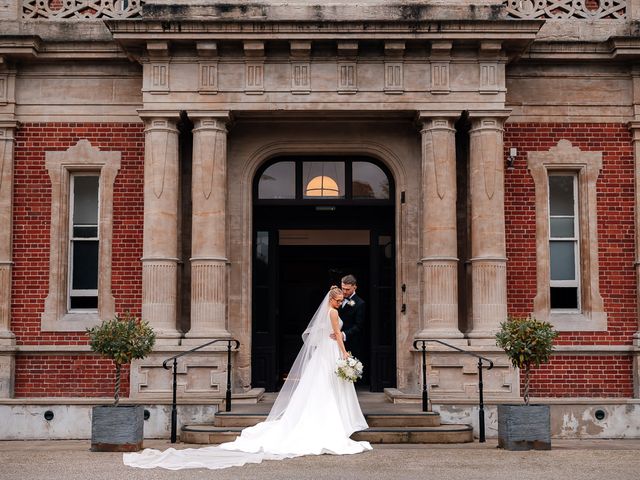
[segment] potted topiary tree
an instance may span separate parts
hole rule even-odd
[[[92,409],[92,428],[91,451],[137,451],[142,448],[143,440],[144,409],[142,405],[119,405],[121,374],[122,366],[129,363],[134,359],[142,359],[150,353],[155,343],[155,334],[147,322],[141,320],[129,313],[122,315],[117,315],[111,320],[105,321],[100,325],[87,330],[92,350],[112,360],[115,365],[115,381],[114,404],[107,406],[97,406]]]
[[[529,401],[531,368],[548,362],[553,350],[553,343],[558,334],[548,322],[541,322],[532,317],[521,318],[517,317],[511,317],[505,322],[501,323],[499,331],[496,335],[496,344],[503,349],[514,366],[524,373],[524,405],[498,405],[498,447],[510,450],[547,450],[551,448],[550,422],[550,410],[548,405],[530,405]]]

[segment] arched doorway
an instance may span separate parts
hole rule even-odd
[[[301,334],[330,285],[339,285],[341,276],[353,273],[358,279],[358,293],[367,303],[366,326],[359,356],[365,364],[365,375],[359,386],[376,392],[395,385],[395,256],[394,187],[393,177],[382,163],[369,157],[301,156],[282,156],[270,160],[257,171],[253,186],[253,279],[252,322],[252,386],[274,391],[279,389],[301,345]]]

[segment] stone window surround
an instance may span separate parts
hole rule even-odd
[[[602,165],[602,152],[584,152],[564,138],[546,152],[528,152],[528,167],[534,181],[536,196],[536,244],[537,270],[537,293],[534,299],[534,309],[533,314],[537,319],[548,321],[559,331],[607,331],[607,317],[599,290],[599,279],[596,184]],[[578,185],[579,249],[581,313],[555,312],[550,309],[550,278],[548,181],[549,173],[564,172],[576,174]]]
[[[120,168],[121,152],[101,152],[98,148],[92,147],[88,140],[82,138],[77,144],[65,151],[54,151],[46,152],[46,166],[51,182],[51,212],[49,293],[45,301],[45,307],[41,317],[41,331],[82,331],[98,324],[103,320],[113,317],[115,310],[115,302],[111,289],[112,235],[113,213],[113,194],[115,178]],[[94,172],[99,174],[99,236],[100,240],[99,255],[98,308],[97,312],[68,312],[67,307],[69,255],[69,224],[70,176],[78,172]]]

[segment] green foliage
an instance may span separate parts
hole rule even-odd
[[[553,350],[553,343],[558,334],[548,322],[541,322],[532,317],[519,318],[510,316],[507,321],[500,324],[500,330],[496,335],[496,344],[504,350],[514,366],[521,369],[533,365],[538,366],[542,363],[547,363]]]
[[[142,321],[128,312],[122,316],[116,315],[112,320],[104,321],[101,325],[86,330],[90,340],[90,346],[92,350],[114,361],[116,367],[114,397],[116,407],[119,402],[121,373],[121,365],[130,363],[134,359],[141,359],[147,356],[152,350],[156,338],[153,330],[146,321]]]
[[[524,397],[525,403],[529,405],[530,368],[548,362],[553,350],[553,343],[558,334],[548,322],[541,322],[532,317],[509,317],[506,322],[500,323],[500,329],[496,336],[496,344],[504,350],[514,366],[524,371],[525,380]]]
[[[117,315],[111,320],[104,321],[101,325],[87,330],[90,340],[90,346],[92,350],[112,360],[119,365],[130,363],[134,359],[142,359],[151,352],[155,342],[155,334],[147,322],[139,319],[128,312],[122,316]]]

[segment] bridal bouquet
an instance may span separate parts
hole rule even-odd
[[[347,381],[354,382],[362,377],[363,369],[363,364],[356,357],[350,356],[346,360],[341,358],[337,360],[337,364],[335,374],[340,378]]]

